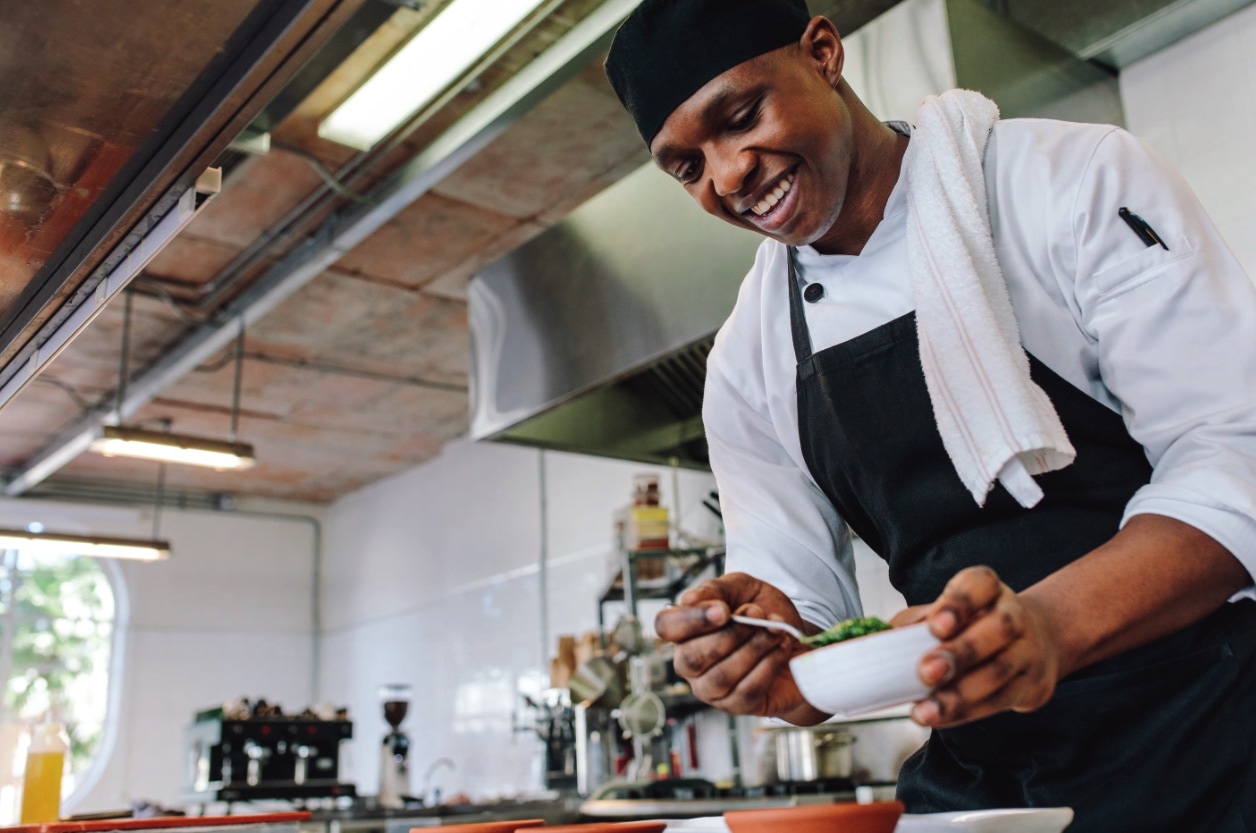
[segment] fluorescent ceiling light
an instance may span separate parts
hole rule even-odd
[[[155,431],[110,426],[104,428],[102,436],[91,444],[91,450],[110,457],[121,456],[171,463],[201,466],[222,470],[240,470],[252,467],[256,463],[252,445]]]
[[[170,555],[170,545],[167,541],[74,535],[55,533],[35,533],[17,529],[0,529],[0,550],[13,550],[44,555],[73,555],[153,561],[169,559]]]
[[[361,150],[367,150],[410,118],[457,79],[534,11],[544,0],[454,0],[448,5],[320,124],[318,131],[320,137]]]

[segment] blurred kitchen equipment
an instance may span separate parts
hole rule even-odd
[[[645,639],[641,622],[633,615],[624,615],[617,622],[611,632],[611,642],[621,651],[630,655],[636,655],[648,650],[650,646]]]
[[[448,769],[452,772],[456,770],[456,765],[453,760],[447,757],[439,757],[424,771],[421,799],[424,803],[430,806],[438,806],[441,802],[441,792],[438,786],[434,790],[431,786],[432,779],[436,772],[443,767]]]
[[[571,678],[569,685],[572,701],[587,706],[595,706],[605,708],[613,708],[619,705],[626,694],[625,666],[624,662],[616,662],[604,654],[598,654],[578,666]]]
[[[662,688],[667,683],[668,665],[672,660],[674,649],[666,652],[662,647],[658,649],[628,658],[630,691],[634,693],[643,693]]]
[[[598,630],[593,636],[606,650],[588,656],[568,679],[574,706],[578,793],[586,796],[595,794],[601,787],[625,779],[624,783],[688,780],[703,775],[701,761],[708,761],[722,784],[742,785],[738,733],[732,719],[695,698],[687,683],[676,674],[673,663],[674,647],[644,634],[637,604],[646,599],[673,601],[690,584],[723,572],[724,547],[716,545],[682,550],[626,551],[619,553],[621,568],[598,597]],[[638,582],[640,563],[649,560],[661,565],[661,579]],[[607,606],[622,602],[624,606],[613,627],[608,627]],[[639,480],[642,499],[649,502],[656,477]],[[581,659],[582,642],[576,642],[576,658]],[[716,717],[715,721],[699,719],[704,712]],[[712,753],[699,756],[699,747]]]
[[[576,785],[577,776],[576,743],[576,710],[572,704],[570,691],[565,688],[552,687],[541,691],[537,697],[524,695],[524,700],[530,709],[535,710],[531,725],[521,724],[514,727],[516,732],[535,733],[544,745],[544,769],[543,782],[546,789],[555,790],[570,789]]]
[[[666,724],[667,715],[665,706],[660,698],[651,691],[629,694],[618,709],[618,721],[626,736],[635,739],[645,739],[661,735]]]
[[[843,728],[823,727],[791,728],[774,731],[774,742],[777,776],[781,782],[808,782],[832,778],[850,778],[853,770],[852,748],[856,738]]]
[[[381,806],[393,808],[403,807],[405,803],[404,796],[410,795],[410,783],[408,763],[410,740],[400,727],[407,714],[412,696],[412,687],[407,684],[385,684],[380,687],[379,692],[385,719],[391,730],[383,737],[380,749],[380,775],[379,802]]]
[[[352,725],[345,710],[338,711],[336,720],[322,720],[309,710],[295,716],[286,715],[277,707],[259,700],[251,706],[244,700],[198,712],[185,731],[185,786],[179,797],[184,804],[196,804],[273,799],[288,800],[356,795],[355,785],[339,781],[341,742],[352,738]]]

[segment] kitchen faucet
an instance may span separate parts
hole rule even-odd
[[[430,806],[434,806],[439,803],[439,788],[434,797],[430,791],[430,784],[432,776],[441,766],[445,766],[452,771],[457,770],[453,760],[447,757],[440,757],[433,762],[426,770],[423,777],[423,789],[421,795],[425,804]]]

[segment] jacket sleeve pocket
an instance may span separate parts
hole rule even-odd
[[[1092,278],[1094,295],[1101,298],[1110,298],[1136,288],[1160,276],[1172,266],[1194,257],[1196,252],[1186,235],[1179,235],[1176,239],[1169,241],[1170,249],[1166,250],[1158,245],[1148,247],[1134,255],[1130,256],[1095,273]]]

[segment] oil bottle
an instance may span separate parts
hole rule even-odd
[[[60,723],[49,721],[36,726],[32,735],[31,744],[27,753],[21,803],[20,822],[24,824],[56,822],[59,818],[62,778],[69,744],[64,728]]]

